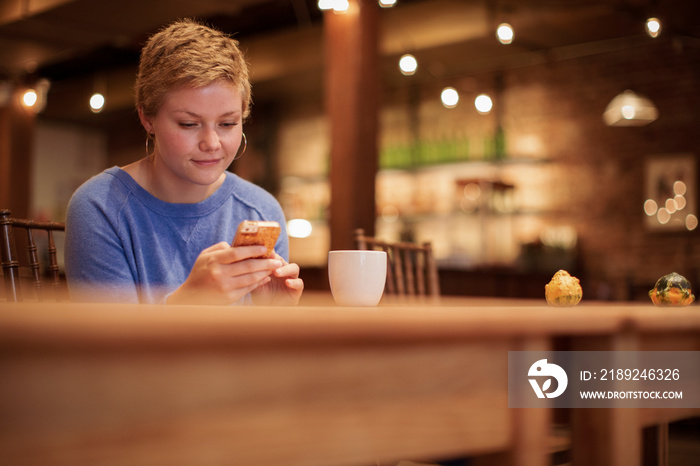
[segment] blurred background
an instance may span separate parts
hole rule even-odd
[[[175,18],[194,17],[236,36],[251,61],[254,109],[245,129],[249,144],[247,154],[229,169],[265,187],[280,200],[289,221],[292,260],[300,264],[308,289],[326,289],[325,261],[335,233],[331,223],[347,214],[332,202],[335,187],[329,89],[338,92],[327,65],[345,54],[328,25],[351,20],[357,8],[372,9],[372,19],[363,23],[375,51],[366,79],[374,91],[361,98],[359,116],[376,115],[374,131],[354,135],[371,141],[371,150],[353,154],[357,164],[368,164],[371,175],[349,181],[357,192],[371,192],[368,224],[354,225],[389,240],[432,241],[438,263],[443,294],[542,298],[544,284],[561,267],[581,278],[585,299],[648,300],[646,293],[660,276],[675,271],[700,284],[700,245],[697,225],[697,154],[700,148],[700,7],[695,0],[398,0],[392,5],[363,0],[325,5],[314,0],[153,0],[7,0],[0,2],[0,201],[16,215],[63,221],[69,197],[82,182],[110,166],[127,164],[144,156],[144,135],[133,105],[133,86],[140,49],[149,35]],[[511,33],[500,38],[496,33],[504,23]]]

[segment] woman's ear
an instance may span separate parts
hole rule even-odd
[[[152,134],[153,132],[153,126],[149,118],[145,116],[144,112],[142,107],[138,107],[138,115],[142,125],[148,134]]]

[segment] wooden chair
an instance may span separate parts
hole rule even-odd
[[[411,298],[439,300],[440,292],[438,273],[436,263],[434,259],[431,243],[427,242],[420,244],[404,242],[388,242],[379,240],[373,237],[366,236],[363,229],[358,229],[354,232],[357,249],[373,249],[386,251],[388,256],[387,279],[385,291],[386,295],[393,295],[399,298]]]
[[[54,222],[38,222],[30,220],[10,218],[10,210],[2,209],[0,213],[0,250],[2,262],[2,269],[5,285],[5,291],[6,301],[24,301],[21,282],[25,278],[20,275],[20,267],[28,267],[31,271],[30,280],[33,284],[37,300],[42,301],[50,294],[53,299],[60,300],[64,297],[65,287],[61,280],[57,256],[57,250],[54,238],[54,231],[65,231],[65,224]],[[45,233],[48,241],[47,258],[48,264],[42,273],[37,245],[34,235],[37,231]],[[17,248],[23,244],[15,241],[15,229],[21,229],[25,231],[27,256],[23,259],[17,254]],[[44,277],[50,281],[50,292],[45,296]]]

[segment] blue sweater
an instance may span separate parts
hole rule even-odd
[[[224,183],[208,198],[196,204],[174,204],[159,200],[138,185],[132,177],[120,168],[113,167],[90,179],[74,193],[69,203],[66,224],[65,267],[71,298],[78,301],[161,303],[186,280],[200,251],[222,241],[231,242],[239,223],[244,220],[276,220],[283,229],[274,250],[288,261],[288,241],[282,209],[274,197],[262,188],[227,171]]]

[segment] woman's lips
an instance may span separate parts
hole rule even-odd
[[[215,165],[219,163],[220,159],[210,159],[206,160],[193,160],[194,163],[201,166],[211,166]]]

